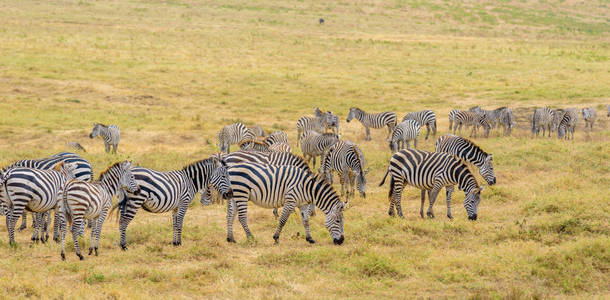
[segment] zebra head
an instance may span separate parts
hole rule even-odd
[[[476,221],[478,216],[478,206],[480,202],[480,194],[483,189],[484,189],[484,185],[480,185],[482,186],[475,188],[470,191],[466,193],[466,196],[464,202],[464,206],[467,212],[469,220]]]
[[[390,138],[388,138],[387,141],[389,143],[389,147],[392,153],[396,153],[399,149],[398,148],[398,143]]]
[[[226,162],[222,159],[218,159],[217,162],[216,167],[214,170],[210,179],[210,185],[222,194],[223,199],[231,199],[233,195],[233,191],[232,189]],[[206,191],[202,191],[202,204],[205,204],[206,201],[203,196],[207,197],[207,203],[209,204],[210,189],[208,187]]]
[[[227,127],[223,127],[219,133],[218,140],[219,140],[219,144],[218,145],[222,153],[228,153],[230,144],[229,143],[226,136],[225,129]]]
[[[121,174],[119,182],[122,188],[127,191],[136,195],[140,194],[140,187],[137,183],[133,174],[131,170],[132,166],[130,161],[125,161],[121,163]]]
[[[344,224],[343,211],[346,205],[347,204],[339,200],[337,195],[337,202],[332,207],[329,213],[326,214],[325,225],[329,231],[335,245],[341,245],[344,240]]]
[[[355,107],[351,107],[347,117],[346,122],[348,122],[349,123],[355,116],[357,110],[359,110],[359,109]]]
[[[66,162],[60,162],[55,166],[55,170],[61,172],[66,178],[68,180],[75,178],[75,172],[78,166],[76,162],[64,163]]]
[[[99,135],[100,134],[100,130],[103,125],[98,123],[93,123],[93,127],[92,131],[89,136],[91,139]]]
[[[327,120],[327,125],[331,127],[338,127],[339,123],[339,120],[337,115],[335,115],[332,111],[328,111],[326,114]]]
[[[493,185],[496,183],[496,179],[495,175],[492,161],[493,159],[491,154],[490,154],[484,159],[483,163],[479,169],[480,174],[486,181],[489,185]]]
[[[566,132],[566,126],[562,124],[561,123],[558,127],[558,139],[562,139],[565,136]]]

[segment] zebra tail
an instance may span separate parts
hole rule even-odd
[[[378,185],[381,186],[384,184],[388,174],[389,174],[389,165],[384,176],[380,184]]]
[[[531,129],[532,133],[535,133],[535,116],[536,108],[534,108],[534,112],[532,116],[532,120],[531,125],[532,123],[532,127]]]
[[[437,130],[437,123],[435,118],[434,123],[434,130],[433,135],[436,136]]]
[[[68,195],[68,190],[66,189],[64,189],[63,194],[64,214],[65,221],[68,223],[66,224],[72,226],[72,214],[68,205],[68,199],[67,193]]]

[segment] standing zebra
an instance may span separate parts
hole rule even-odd
[[[414,149],[403,149],[392,156],[387,170],[379,186],[383,185],[389,173],[390,181],[389,196],[390,204],[388,212],[390,216],[394,216],[394,206],[399,216],[403,217],[401,205],[401,196],[405,184],[419,188],[421,191],[421,202],[420,215],[423,216],[423,208],[425,200],[425,193],[428,189],[428,196],[432,204],[434,202],[441,188],[446,186],[458,184],[459,189],[465,192],[465,196],[464,205],[470,220],[476,220],[478,216],[478,207],[480,200],[480,193],[485,186],[479,186],[475,178],[464,161],[453,155],[439,152],[430,152]]]
[[[61,193],[67,180],[74,178],[74,172],[76,169],[76,163],[62,163],[57,164],[52,170],[43,170],[19,167],[12,168],[6,171],[0,181],[0,185],[4,186],[5,195],[2,200],[6,216],[7,229],[9,234],[10,244],[14,244],[14,228],[18,218],[22,215],[25,209],[37,213],[44,213],[56,206],[58,199],[58,194]],[[43,226],[41,217],[36,217],[36,224],[32,240],[38,240],[38,232]],[[41,233],[42,241],[45,242],[45,232]]]
[[[418,123],[420,127],[426,126],[427,130],[425,139],[427,140],[429,136],[432,127],[434,137],[436,134],[436,120],[435,113],[430,110],[422,110],[424,111],[413,112],[407,113],[403,119],[403,121],[408,120],[414,120]]]
[[[220,151],[224,153],[230,153],[230,145],[240,143],[245,140],[254,140],[254,134],[249,130],[241,123],[235,123],[230,125],[225,126],[220,130],[218,138],[219,142]]]
[[[558,125],[558,138],[560,139],[564,138],[568,140],[571,133],[571,139],[574,139],[574,133],[576,124],[578,121],[578,113],[576,109],[567,109],[564,114],[562,118]]]
[[[105,150],[107,153],[110,152],[111,145],[113,149],[113,153],[116,153],[120,139],[120,131],[118,125],[111,125],[107,126],[102,124],[97,123],[93,123],[94,126],[92,131],[89,136],[92,139],[98,135],[103,138]]]
[[[476,138],[476,133],[479,126],[483,127],[485,132],[485,136],[488,137],[489,135],[490,126],[489,122],[485,119],[483,114],[478,113],[469,111],[458,111],[454,117],[455,124],[454,129],[454,135],[458,130],[461,135],[461,130],[463,125],[472,125],[472,130],[470,136]]]
[[[113,197],[118,194],[123,187],[128,191],[137,195],[140,192],[134,176],[131,172],[131,162],[125,161],[116,163],[100,174],[99,180],[91,183],[74,179],[67,182],[63,194],[63,198],[58,205],[58,210],[62,219],[60,223],[61,225],[61,254],[62,260],[65,260],[65,247],[66,221],[72,224],[71,228],[76,254],[81,261],[83,258],[80,251],[78,239],[84,232],[84,224],[85,218],[94,222],[93,228],[91,234],[91,243],[89,249],[89,256],[94,250],[97,257],[98,253],[98,246],[102,225],[112,204]]]
[[[365,128],[366,132],[366,140],[371,140],[370,133],[370,128],[381,128],[387,125],[388,129],[388,139],[397,122],[396,114],[392,112],[372,113],[367,113],[360,109],[355,107],[351,107],[346,120],[348,123],[354,118],[360,121]]]
[[[321,157],[320,161],[323,162],[325,154],[329,147],[333,145],[339,141],[339,137],[332,133],[327,133],[321,134],[317,132],[313,131],[308,131],[303,135],[303,139],[301,145],[301,149],[305,160],[309,163],[313,157],[313,168],[316,164],[316,155]]]
[[[591,107],[587,108],[583,108],[582,111],[583,118],[585,122],[585,130],[589,127],[591,132],[593,130],[593,126],[597,116],[595,108]]]
[[[513,113],[511,109],[507,107],[503,107],[499,112],[497,121],[498,121],[501,126],[503,127],[505,137],[506,136],[510,136],[512,132],[512,130],[515,126],[515,118]]]
[[[449,122],[449,130],[450,132],[453,128],[453,126],[455,119],[455,115],[461,110],[454,109],[450,111],[448,116]]]
[[[436,142],[436,146],[435,151],[454,155],[465,161],[473,164],[479,168],[479,172],[481,175],[489,185],[494,185],[496,181],[492,160],[492,155],[485,152],[479,146],[467,139],[453,135],[446,135],[438,138]],[[451,214],[451,196],[454,189],[453,185],[449,186],[445,186],[446,190],[447,213],[447,217],[451,219],[453,218]],[[427,213],[427,217],[434,218],[434,214],[432,209],[434,202],[430,198],[429,208]],[[421,217],[423,218],[423,213]]]
[[[126,251],[126,229],[140,207],[151,213],[163,213],[172,211],[173,227],[173,245],[181,245],[182,222],[188,208],[196,192],[211,186],[218,190],[226,200],[232,196],[229,179],[225,162],[214,157],[192,163],[180,170],[165,172],[160,172],[150,169],[135,166],[131,171],[135,177],[137,183],[141,189],[139,195],[127,192],[122,194],[123,199],[120,200],[118,205],[120,213],[119,227],[120,231],[120,244],[122,249]]]
[[[531,130],[533,134],[539,135],[541,128],[543,132],[542,136],[545,137],[545,131],[548,130],[548,136],[551,137],[551,131],[553,127],[555,116],[557,112],[547,107],[542,108],[536,108],[532,116],[532,120],[531,124],[532,124]]]
[[[247,222],[247,203],[252,200],[256,205],[268,208],[278,208],[283,206],[283,210],[279,221],[279,225],[273,237],[278,244],[281,231],[289,216],[297,206],[300,210],[305,231],[306,240],[310,243],[315,243],[309,231],[309,222],[308,205],[312,203],[326,214],[325,224],[335,244],[340,245],[344,242],[343,219],[343,213],[346,203],[342,202],[333,188],[321,178],[294,166],[275,166],[256,164],[244,164],[233,165],[229,170],[233,192],[233,199],[227,202],[227,242],[235,242],[232,228],[236,211],[239,220],[248,238],[252,237]]]
[[[331,132],[337,135],[339,134],[339,120],[338,116],[330,111],[327,112],[327,117],[326,130],[331,129]],[[321,117],[324,113],[318,108],[316,108],[314,112],[316,117]]]
[[[323,113],[318,109],[316,107],[316,114],[314,117],[304,116],[300,118],[297,122],[297,146],[299,146],[304,134],[309,131],[314,131],[320,133],[324,133],[327,128],[331,127],[332,117],[332,113],[329,112]]]
[[[340,141],[331,147],[326,155],[319,172],[328,183],[332,184],[332,172],[336,171],[339,176],[342,189],[340,194],[348,200],[355,195],[354,187],[357,188],[362,198],[366,198],[366,175],[368,171],[364,169],[364,163],[362,151],[353,143],[349,141]]]
[[[410,146],[410,141],[413,140],[414,142],[414,148],[417,148],[417,140],[420,130],[420,126],[418,122],[414,120],[409,119],[403,121],[395,127],[395,128],[390,139],[388,139],[390,149],[393,153],[400,150],[405,148],[405,141],[408,149]]]

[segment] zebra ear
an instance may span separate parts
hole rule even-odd
[[[488,161],[492,161],[493,159],[492,154],[489,154],[486,159]]]

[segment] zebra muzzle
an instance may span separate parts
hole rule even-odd
[[[229,190],[225,193],[222,195],[224,200],[228,199],[231,199],[233,196],[233,192],[231,188],[230,190]]]
[[[477,214],[474,214],[468,217],[468,219],[472,221],[476,221],[477,219]]]
[[[333,239],[334,244],[337,245],[341,245],[344,241],[344,235],[341,235],[341,237],[337,239]]]

